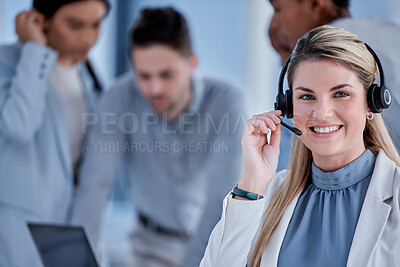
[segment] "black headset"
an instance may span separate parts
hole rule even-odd
[[[367,100],[368,106],[373,113],[380,113],[383,109],[387,109],[391,102],[391,94],[389,90],[384,83],[384,75],[382,66],[378,57],[371,47],[365,44],[368,50],[373,56],[377,64],[379,72],[380,78],[380,85],[375,84],[375,83],[370,86],[367,91]],[[291,58],[291,54],[286,61],[280,73],[279,81],[278,86],[278,93],[276,97],[276,101],[274,105],[276,110],[282,110],[282,116],[286,116],[288,118],[293,118],[293,99],[292,90],[286,90],[285,95],[283,92],[283,86],[284,78]],[[299,131],[298,129],[294,128],[295,129]]]

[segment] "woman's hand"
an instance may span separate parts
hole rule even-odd
[[[247,123],[242,139],[242,147],[244,170],[244,175],[238,184],[238,188],[251,192],[259,194],[263,194],[272,178],[274,177],[277,167],[279,155],[279,147],[281,135],[281,129],[280,120],[277,116],[281,115],[281,111],[277,110],[258,115],[254,115]],[[268,145],[267,135],[271,131],[270,141]]]
[[[44,15],[33,9],[31,10],[22,12],[17,15],[15,20],[16,28],[16,32],[20,40],[24,43],[29,41],[33,41],[43,45],[47,45],[47,38],[44,32],[45,19]]]

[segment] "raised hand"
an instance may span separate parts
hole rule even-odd
[[[22,12],[17,15],[15,20],[16,28],[16,32],[20,40],[24,43],[29,41],[33,41],[43,45],[47,45],[47,38],[44,32],[45,19],[44,15],[33,9],[31,10]]]
[[[281,129],[280,120],[277,116],[281,115],[281,111],[277,110],[253,116],[247,123],[242,139],[242,147],[244,170],[243,178],[239,181],[238,188],[258,194],[263,194],[270,181],[271,181],[275,174],[277,167],[279,155],[279,147],[281,135]],[[271,132],[270,141],[268,144],[267,134]]]

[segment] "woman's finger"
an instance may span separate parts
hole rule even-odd
[[[273,119],[267,116],[256,116],[256,119],[259,121],[263,121],[266,126],[270,129],[274,131],[275,129],[276,131],[276,124],[277,124],[276,122],[272,120]]]
[[[268,134],[270,130],[275,131],[277,128],[277,124],[280,124],[280,120],[277,116],[281,115],[281,111],[277,110],[276,111],[272,111],[256,115],[253,115],[248,121],[245,130],[245,134],[250,134],[259,133]]]
[[[20,13],[16,16],[15,21],[15,23],[18,24],[23,23],[21,22],[26,21],[27,17],[28,17],[29,11],[24,11]]]
[[[258,116],[253,116],[249,121],[249,122],[252,126],[253,132],[252,130],[251,134],[257,133],[255,134],[266,134],[269,132],[268,127],[263,119],[256,117]]]
[[[281,125],[279,124],[278,123],[276,131],[274,131],[271,133],[270,140],[270,145],[277,151],[279,151],[281,136]]]
[[[273,113],[269,113],[267,114],[255,115],[254,117],[258,120],[263,121],[269,129],[274,130],[272,131],[276,130],[276,127],[279,123],[280,125],[280,119]]]

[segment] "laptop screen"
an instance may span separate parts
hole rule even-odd
[[[82,227],[41,224],[28,223],[28,227],[38,250],[42,261],[45,267],[51,267],[55,266],[60,267],[68,267],[72,266],[79,267],[98,267],[98,264],[88,240]]]

